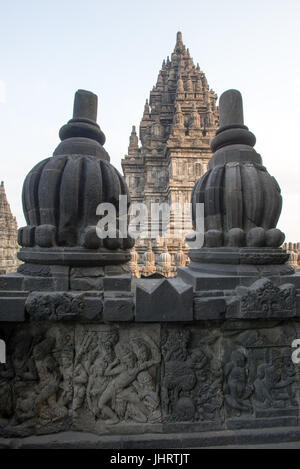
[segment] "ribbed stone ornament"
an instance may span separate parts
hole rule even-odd
[[[220,114],[220,127],[211,143],[211,147],[214,152],[208,166],[208,170],[196,183],[192,193],[192,214],[194,229],[199,221],[196,217],[196,203],[204,203],[204,247],[200,249],[191,249],[190,256],[192,260],[205,263],[238,264],[252,264],[256,265],[273,264],[284,264],[288,258],[286,251],[280,248],[284,240],[284,235],[276,226],[281,212],[282,202],[279,185],[262,164],[261,156],[254,150],[255,137],[244,124],[242,97],[238,90],[227,90],[220,98],[219,108]]]
[[[129,248],[134,244],[131,238],[121,238],[117,232],[117,239],[102,239],[97,235],[96,226],[100,218],[96,213],[99,203],[111,203],[116,208],[117,218],[119,214],[119,196],[126,195],[129,204],[129,192],[122,176],[109,162],[109,156],[103,147],[105,136],[96,122],[97,112],[97,95],[84,90],[78,90],[75,95],[73,118],[61,128],[59,135],[62,140],[51,157],[40,162],[30,171],[24,182],[22,195],[24,215],[28,226],[19,229],[19,242],[23,247],[19,253],[19,259],[32,263],[76,265],[100,265],[127,262],[130,258]]]

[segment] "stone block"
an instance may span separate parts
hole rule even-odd
[[[65,291],[69,290],[69,273],[70,269],[68,266],[64,266],[54,265],[55,266],[50,266],[50,270],[53,278],[54,290],[57,291]]]
[[[226,303],[224,298],[216,297],[194,297],[194,320],[216,320],[223,319],[225,314],[226,308]]]
[[[0,276],[0,290],[14,290],[18,291],[19,290],[23,290],[24,284],[24,278],[22,275],[16,274],[6,274],[8,275],[4,275]]]
[[[89,277],[73,278],[71,276],[70,281],[70,289],[73,290],[80,291],[97,290],[95,291],[103,290],[103,278],[99,277],[93,277],[87,278]]]
[[[70,276],[74,278],[79,278],[86,277],[90,278],[91,277],[103,277],[104,275],[104,268],[99,266],[95,267],[72,267],[70,271]]]
[[[134,307],[133,296],[130,292],[126,297],[124,293],[120,295],[116,292],[115,294],[111,293],[104,295],[103,318],[104,322],[116,321],[125,322],[134,320]]]
[[[82,315],[82,319],[88,321],[99,321],[102,319],[103,303],[102,298],[98,297],[94,297],[90,296],[92,297],[85,297],[84,300],[84,309]]]
[[[29,277],[24,277],[24,288],[25,290],[34,291],[49,291],[54,290],[54,282],[53,278],[49,277],[31,277],[27,276]]]
[[[25,305],[26,297],[15,297],[11,296],[9,297],[0,297],[0,322],[21,322],[25,321]]]
[[[103,281],[104,291],[130,291],[131,289],[131,276],[127,275],[121,275],[119,276],[114,276],[104,277]]]
[[[136,321],[147,322],[164,321],[193,321],[193,291],[192,287],[186,284],[180,279],[175,278],[171,279],[138,280],[136,291]]]
[[[82,267],[73,267],[70,271],[70,290],[76,290],[80,291],[81,290],[85,291],[94,290],[103,290],[103,281],[104,271],[103,267],[92,267],[88,268]]]

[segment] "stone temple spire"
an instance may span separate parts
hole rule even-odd
[[[122,161],[122,166],[133,202],[144,202],[148,207],[153,202],[185,203],[189,201],[195,181],[205,172],[211,153],[209,142],[215,136],[218,120],[218,110],[216,106],[217,97],[208,84],[205,76],[200,67],[196,67],[190,52],[183,43],[182,33],[179,31],[176,36],[175,46],[170,58],[164,61],[155,85],[151,91],[149,99],[146,103],[139,128],[140,145],[135,155],[131,145],[127,155]],[[139,259],[143,260],[143,254],[148,247],[145,239],[143,250],[139,251]],[[173,260],[178,246],[174,245],[170,252]],[[158,259],[161,247],[153,244]]]
[[[130,137],[130,141],[128,149],[128,153],[129,155],[133,154],[134,156],[138,150],[138,138],[136,132],[136,127],[134,126],[132,126],[132,131]]]
[[[182,34],[179,30],[177,33],[176,40],[176,44],[174,50],[175,52],[179,53],[183,51],[184,49],[184,47],[182,39]]]
[[[18,246],[17,239],[17,225],[16,218],[12,214],[10,206],[8,202],[5,190],[4,182],[1,180],[0,189],[0,273],[10,273],[15,272],[19,264],[17,257]]]

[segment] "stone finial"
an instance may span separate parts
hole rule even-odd
[[[96,121],[97,115],[98,98],[95,94],[85,90],[78,90],[75,94],[73,110],[73,118],[65,125],[60,130],[59,135],[62,142],[55,151],[55,155],[73,152],[77,152],[79,154],[85,152],[87,155],[92,145],[96,148],[98,147],[92,142],[73,140],[74,139],[82,138],[97,142],[102,146],[105,142],[105,136]],[[108,154],[102,150],[101,153],[102,153],[101,157],[105,159],[109,159]],[[100,149],[98,149],[99,157],[100,155]],[[80,149],[78,146],[80,142]]]
[[[96,122],[97,118],[98,97],[94,93],[84,90],[78,90],[75,94],[74,104],[73,111],[73,119],[80,119],[78,120],[87,119],[93,121],[91,122]]]
[[[180,49],[178,50],[183,50],[183,45],[182,34],[179,30],[177,33],[176,40],[175,50]]]
[[[128,206],[130,202],[128,189],[121,175],[109,162],[109,156],[102,146],[106,138],[95,120],[97,116],[97,96],[89,91],[80,90],[75,93],[73,118],[60,130],[61,141],[52,156],[37,164],[27,176],[24,182],[22,195],[24,213],[27,225],[19,230],[19,243],[23,247],[18,254],[18,258],[28,263],[70,265],[74,266],[89,265],[107,265],[111,263],[122,264],[130,259],[129,250],[134,243],[129,237],[123,239],[119,232],[119,195],[127,195]],[[97,213],[99,204],[110,202],[115,207],[117,229],[115,235],[103,236],[97,228],[100,217]]]
[[[196,184],[192,195],[193,215],[193,221],[195,227],[195,203],[204,203],[204,230],[205,248],[197,257],[199,261],[203,256],[211,262],[229,264],[239,263],[248,264],[283,264],[287,259],[287,255],[280,247],[284,240],[284,235],[276,226],[281,212],[282,200],[279,186],[274,178],[270,176],[262,164],[261,156],[253,148],[255,141],[255,137],[244,124],[242,98],[238,90],[229,90],[222,94],[219,105],[220,115],[220,127],[211,143],[211,148],[215,152],[210,160],[207,171]],[[218,248],[218,252],[210,257],[204,253],[205,249],[209,250]],[[232,253],[222,253],[221,246],[233,249]],[[193,249],[189,255],[193,259]],[[249,247],[254,251],[248,252]],[[233,252],[236,248],[240,252]]]
[[[244,125],[243,109],[243,105],[241,93],[238,91],[233,89],[225,92],[221,95],[219,103],[219,108],[220,112],[219,119],[219,126],[222,127],[236,125],[240,125],[238,126]]]
[[[217,149],[227,145],[238,144],[244,144],[253,147],[256,141],[255,137],[244,124],[242,95],[238,90],[228,90],[221,95],[219,103],[219,111],[220,119],[219,128],[216,133],[216,137],[211,142],[211,147],[212,151],[216,151]]]

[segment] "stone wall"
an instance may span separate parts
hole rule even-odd
[[[164,432],[193,432],[213,430],[298,425],[300,368],[291,362],[292,341],[300,335],[300,319],[281,321],[218,321],[188,324],[115,325],[101,324],[86,325],[33,323],[16,327],[1,326],[1,337],[7,340],[7,365],[0,365],[1,390],[0,433],[4,437],[49,433],[72,429],[100,434],[132,434]]]

